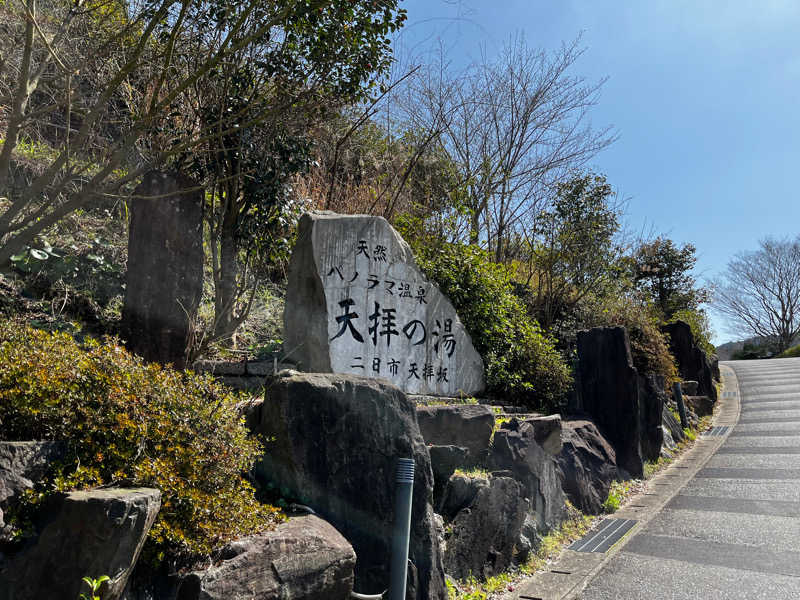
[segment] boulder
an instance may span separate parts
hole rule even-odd
[[[334,527],[315,516],[309,515],[292,518],[269,531],[234,541],[222,551],[221,561],[205,571],[191,573],[183,577],[175,600],[347,600],[353,590],[356,556],[351,546]]]
[[[289,268],[284,324],[285,348],[291,349],[291,357],[304,371],[346,373],[387,379],[408,393],[455,397],[478,395],[485,388],[483,363],[451,302],[419,271],[409,246],[384,218],[364,215],[342,215],[323,212],[306,214],[300,219],[296,241]]]
[[[565,514],[565,498],[562,488],[555,457],[545,451],[536,441],[536,428],[528,421],[523,421],[513,418],[495,432],[488,461],[492,469],[509,471],[524,486],[526,495],[530,500],[530,509],[535,517],[538,529],[541,533],[546,533],[560,524]]]
[[[534,438],[544,451],[553,456],[558,456],[562,448],[561,432],[562,426],[560,415],[554,414],[554,415],[535,417],[524,420],[532,426]]]
[[[353,546],[356,553],[355,589],[360,593],[377,594],[386,589],[389,581],[388,565],[394,516],[395,474],[398,459],[412,457],[416,465],[413,497],[410,559],[415,567],[408,597],[429,600],[445,599],[447,595],[431,503],[433,480],[429,455],[417,424],[415,407],[400,389],[382,380],[341,374],[306,374],[286,370],[278,375],[267,390],[264,403],[253,406],[247,420],[257,433],[270,440],[264,456],[256,467],[257,480],[271,483],[314,510],[337,529]]]
[[[567,497],[575,507],[588,514],[598,514],[602,512],[602,506],[608,495],[609,488],[618,475],[614,450],[592,421],[581,419],[562,421],[562,449],[558,457],[558,464],[562,480],[562,487]]]
[[[577,340],[580,399],[582,410],[589,415],[615,450],[618,468],[623,469],[633,478],[643,477],[643,459],[641,453],[641,434],[638,372],[633,365],[627,331],[621,327],[597,328],[578,332]]]
[[[698,381],[680,381],[682,395],[687,396],[694,396],[698,395]]]
[[[681,441],[686,437],[679,421],[672,412],[667,405],[665,405],[662,414],[662,424],[670,434],[671,439],[675,442]]]
[[[440,445],[454,445],[468,448],[470,465],[476,464],[484,458],[487,451],[495,424],[495,415],[490,407],[483,405],[451,405],[417,406],[417,419],[423,438],[427,444]]]
[[[710,397],[712,401],[717,401],[717,394],[711,361],[704,351],[697,345],[688,323],[681,321],[677,321],[662,327],[662,331],[668,334],[670,351],[675,357],[681,379],[698,382],[698,394]]]
[[[445,488],[442,499],[437,508],[437,512],[441,514],[446,520],[452,521],[460,511],[470,506],[474,500],[479,490],[488,484],[488,478],[484,477],[471,477],[466,475],[454,474],[450,478]]]
[[[180,369],[185,367],[191,332],[190,324],[196,315],[203,289],[203,230],[202,225],[204,193],[197,183],[178,173],[162,173],[153,171],[147,174],[135,191],[130,206],[131,215],[129,228],[126,283],[121,329],[130,350],[149,361],[169,363]]]
[[[662,447],[660,457],[668,458],[672,458],[674,454],[672,453],[677,449],[677,445],[673,439],[671,434],[669,430],[666,426],[662,425],[662,430],[664,435]]]
[[[133,489],[109,489],[74,492],[68,494],[48,516],[38,537],[30,542],[18,552],[0,561],[0,600],[73,600],[87,590],[81,578],[109,575],[112,579],[103,585],[103,600],[114,600],[121,595],[160,507],[160,491],[155,489],[137,488]]]
[[[713,379],[720,383],[721,380],[721,375],[719,365],[719,358],[717,355],[713,355],[708,357],[710,362],[711,370]]]
[[[715,403],[707,396],[694,396],[684,395],[683,397],[686,407],[698,417],[712,415]]]
[[[34,484],[45,476],[52,462],[64,456],[66,446],[63,442],[43,441],[20,441],[10,442],[2,441],[0,445],[0,507],[7,508],[14,498],[26,489],[32,488]]]
[[[433,494],[434,502],[434,507],[438,506],[448,481],[457,468],[466,464],[468,456],[468,452],[466,448],[458,446],[449,445],[445,446],[428,446],[430,456],[432,471],[434,479],[434,490]]]
[[[663,440],[662,421],[662,414],[664,406],[668,399],[665,389],[665,380],[663,376],[653,374],[639,375],[640,422],[641,432],[641,453],[644,460],[657,460],[660,455]]]
[[[538,549],[541,544],[543,537],[538,528],[535,516],[528,512],[525,516],[516,545],[516,554],[513,561],[518,564],[522,564],[526,563],[531,553]]]
[[[506,570],[515,556],[517,544],[528,507],[524,487],[511,477],[489,477],[485,485],[481,485],[469,507],[461,510],[447,527],[446,546],[444,553],[444,565],[448,574],[458,579],[465,579],[471,575],[484,579]]]

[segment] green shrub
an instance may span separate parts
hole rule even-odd
[[[162,491],[162,507],[145,546],[149,557],[159,559],[167,555],[186,559],[205,554],[226,541],[264,528],[278,517],[276,508],[256,502],[252,486],[243,478],[262,450],[258,442],[249,436],[236,405],[242,399],[214,382],[211,378],[146,364],[112,342],[101,344],[93,340],[80,347],[68,334],[43,331],[5,321],[0,326],[0,440],[65,440],[69,446],[68,458],[43,488],[27,495],[23,510],[29,511],[54,493],[108,484],[157,487]]]
[[[789,358],[800,357],[800,344],[795,346],[791,347],[779,354],[776,358]]]
[[[709,357],[716,354],[716,348],[711,342],[711,337],[710,324],[707,316],[704,311],[684,309],[676,312],[668,322],[672,323],[679,320],[689,324],[695,342]]]
[[[602,506],[604,511],[605,512],[610,514],[616,512],[620,507],[622,503],[630,493],[632,488],[632,481],[613,481],[609,489],[608,495]]]
[[[441,290],[452,302],[486,365],[487,388],[490,393],[533,408],[556,410],[570,388],[571,378],[568,368],[555,348],[554,341],[543,333],[536,321],[529,317],[519,299],[513,294],[510,273],[504,266],[492,263],[485,252],[473,246],[458,244],[431,246],[420,244],[415,249],[418,262],[425,275],[438,284]]]
[[[604,299],[601,305],[594,308],[593,326],[621,326],[627,329],[631,346],[632,360],[639,373],[654,373],[664,376],[668,388],[677,378],[677,371],[674,358],[671,354],[664,334],[660,330],[660,323],[657,313],[651,305],[635,296],[620,295]]]

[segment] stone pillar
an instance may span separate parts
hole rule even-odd
[[[596,328],[578,333],[577,339],[579,366],[580,395],[584,411],[591,416],[616,451],[618,467],[626,470],[632,477],[643,477],[643,462],[640,445],[641,434],[638,372],[633,365],[627,331],[621,327],[609,328]]]
[[[130,205],[127,282],[123,314],[122,332],[129,349],[149,361],[173,364],[177,369],[185,367],[191,332],[190,324],[196,315],[202,291],[203,270],[202,221],[203,191],[187,177],[173,173],[150,172],[136,189]]]

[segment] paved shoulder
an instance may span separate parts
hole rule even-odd
[[[696,599],[764,598],[772,600],[800,598],[800,441],[800,359],[724,363],[726,370],[732,369],[738,382],[741,399],[740,418],[721,445],[658,513],[632,535],[613,557],[605,562],[578,597],[587,600],[618,599]]]

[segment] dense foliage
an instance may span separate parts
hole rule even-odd
[[[615,195],[613,189],[604,176],[591,173],[574,176],[558,185],[551,206],[543,210],[537,219],[534,240],[530,245],[529,255],[517,270],[526,277],[526,302],[534,316],[548,332],[554,333],[564,329],[564,322],[572,320],[579,305],[586,297],[606,294],[620,274],[618,260],[621,249],[615,238],[620,228],[619,209],[614,202]]]
[[[648,302],[635,295],[621,295],[605,298],[601,305],[594,307],[593,326],[621,326],[627,329],[630,341],[633,362],[639,373],[654,373],[664,376],[668,385],[677,379],[677,372],[674,357],[671,355],[665,335],[660,330],[661,321],[655,308]]]
[[[527,315],[523,305],[514,294],[509,269],[492,262],[487,254],[474,246],[459,244],[428,246],[420,244],[416,251],[419,264],[426,276],[436,282],[444,294],[452,301],[476,348],[485,361],[488,392],[507,400],[539,409],[556,410],[571,386],[571,377],[568,368],[555,348],[554,341],[543,333],[536,322]]]
[[[247,432],[236,405],[242,398],[225,390],[212,379],[144,363],[114,343],[100,343],[90,340],[82,347],[69,335],[43,331],[6,321],[0,323],[0,434],[3,440],[64,440],[69,444],[68,458],[44,486],[26,497],[29,507],[58,492],[107,484],[156,487],[162,491],[162,507],[145,547],[150,558],[189,557],[206,554],[221,543],[268,526],[278,516],[275,508],[257,503],[253,489],[243,477],[263,449]]]
[[[660,311],[662,319],[671,320],[677,311],[697,311],[702,303],[708,301],[708,291],[696,285],[696,281],[690,274],[696,262],[695,247],[691,243],[679,247],[670,239],[660,236],[654,240],[640,244],[631,257],[632,267],[632,277],[638,288],[648,295]]]

